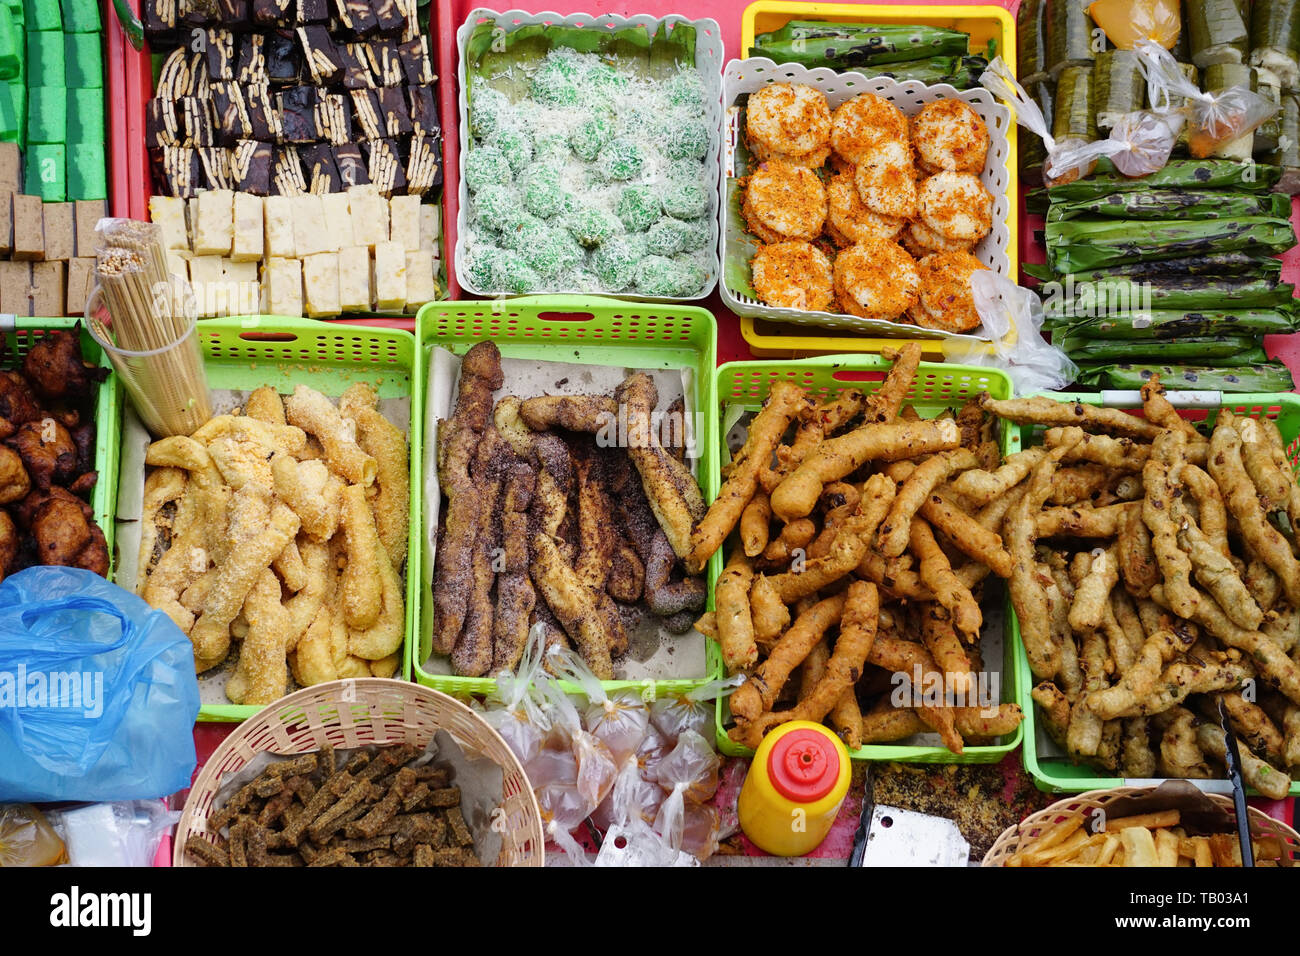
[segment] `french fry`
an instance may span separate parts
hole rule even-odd
[[[1130,826],[1119,831],[1120,841],[1125,854],[1124,867],[1154,867],[1158,865],[1158,859],[1154,837],[1149,829],[1139,826]]]

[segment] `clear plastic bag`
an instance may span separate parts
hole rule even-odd
[[[694,731],[687,730],[680,735],[676,747],[661,761],[656,769],[655,778],[662,788],[671,792],[680,790],[689,799],[701,802],[709,800],[715,793],[719,784],[720,758],[709,741]]]
[[[596,867],[687,867],[699,865],[699,860],[690,854],[673,848],[647,824],[633,821],[627,824],[614,826],[609,829],[595,861]]]
[[[588,813],[601,803],[612,787],[617,773],[617,765],[608,747],[600,740],[584,729],[575,704],[554,679],[540,677],[537,684],[539,694],[546,702],[551,728],[546,746],[553,746],[566,737],[576,762],[576,789],[590,803]]]
[[[634,754],[644,738],[650,719],[650,712],[640,693],[633,689],[627,689],[608,694],[597,677],[589,669],[577,654],[567,648],[553,646],[548,653],[553,674],[580,685],[589,702],[582,721],[585,729],[607,746],[615,761],[619,763]]]
[[[674,741],[687,729],[705,737],[711,734],[715,716],[715,701],[720,697],[729,695],[744,679],[744,675],[736,675],[729,678],[712,681],[684,694],[673,694],[656,699],[650,706],[650,717],[655,727],[667,738]]]
[[[151,866],[162,836],[178,823],[182,813],[168,810],[160,799],[96,804],[51,812],[51,824],[62,834],[67,846],[69,865],[81,867],[146,867]]]
[[[42,812],[30,804],[0,804],[0,868],[17,867],[53,866],[66,862],[67,856],[65,845]]]
[[[1186,77],[1171,53],[1159,44],[1144,39],[1135,45],[1140,67],[1148,83],[1149,97],[1153,110],[1163,114],[1179,112],[1185,115],[1188,128],[1188,148],[1194,159],[1217,155],[1223,146],[1252,132],[1278,111],[1279,105],[1245,87],[1237,86],[1212,92],[1203,91]],[[1175,106],[1181,100],[1183,106]]]
[[[637,819],[648,825],[652,824],[667,794],[656,782],[643,776],[639,760],[634,755],[623,761],[613,788],[609,795],[591,815],[591,821],[600,830],[606,833],[616,826],[624,826]]]
[[[535,683],[537,677],[541,674],[545,644],[545,627],[536,624],[532,629],[516,674],[504,673],[498,677],[497,690],[493,698],[489,698],[488,705],[483,717],[502,737],[524,767],[536,756],[551,729],[549,719],[541,704]]]
[[[992,351],[981,344],[953,338],[943,340],[944,358],[961,364],[998,367],[1010,375],[1017,395],[1042,390],[1057,390],[1075,380],[1079,369],[1063,351],[1042,338],[1043,312],[1041,301],[1033,291],[1019,287],[1009,280],[989,270],[978,270],[971,275],[971,288],[977,312],[981,316],[983,330],[991,339]]]
[[[1122,150],[1109,154],[1116,168],[1124,177],[1137,178],[1155,173],[1166,166],[1185,121],[1183,114],[1177,113],[1161,115],[1150,111],[1138,111],[1119,115],[1111,130],[1110,141],[1125,146]]]

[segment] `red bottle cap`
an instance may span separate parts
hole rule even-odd
[[[775,743],[768,755],[768,776],[775,789],[783,796],[795,802],[811,803],[826,797],[836,785],[840,771],[840,755],[832,742],[822,733],[811,729],[799,728],[782,735]]]

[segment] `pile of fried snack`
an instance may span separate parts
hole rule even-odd
[[[287,693],[289,670],[300,687],[345,677],[390,676],[398,669],[405,627],[402,567],[406,559],[409,521],[409,478],[406,436],[378,410],[378,395],[368,383],[351,386],[337,402],[302,384],[286,399],[267,386],[251,393],[241,414],[216,415],[190,436],[173,436],[154,442],[148,447],[137,592],[151,605],[164,611],[193,640],[196,669],[201,673],[225,662],[233,640],[241,643],[238,662],[225,687],[233,703],[266,704]]]
[[[984,403],[986,409],[1012,421],[1046,428],[1042,445],[1012,455],[991,478],[999,496],[1011,502],[1003,531],[1015,563],[1009,588],[1036,686],[1032,692],[1047,731],[1073,760],[1128,777],[1218,777],[1224,774],[1225,737],[1219,722],[1218,704],[1225,706],[1240,742],[1244,779],[1261,793],[1279,800],[1291,787],[1287,769],[1300,765],[1300,578],[1296,533],[1300,526],[1300,491],[1277,426],[1265,418],[1240,417],[1222,408],[1204,433],[1177,413],[1155,377],[1142,389],[1144,416],[1041,397]]]
[[[1005,865],[1011,867],[1100,866],[1119,867],[1242,867],[1241,849],[1236,833],[1216,833],[1204,835],[1189,835],[1183,827],[1180,810],[1173,809],[1107,820],[1104,831],[1089,834],[1084,826],[1088,818],[1081,814],[1070,816],[1046,829],[1030,846],[1010,856]],[[1290,851],[1280,837],[1260,836],[1252,839],[1252,848],[1256,866],[1292,865]]]
[[[258,777],[243,786],[206,820],[211,840],[195,834],[187,839],[186,852],[198,865],[222,867],[479,866],[471,834],[460,809],[461,790],[449,784],[448,771],[418,762],[421,750],[408,744],[354,752],[340,768],[332,748],[269,764]]]
[[[498,348],[483,341],[464,354],[453,416],[439,422],[438,477],[446,504],[441,513],[433,589],[435,615],[433,650],[450,656],[454,673],[471,677],[516,670],[533,623],[546,627],[549,645],[571,642],[597,678],[613,679],[615,662],[627,649],[628,633],[642,605],[672,633],[685,633],[704,604],[707,594],[703,578],[678,574],[677,565],[689,548],[691,529],[705,511],[698,485],[684,461],[685,446],[681,413],[662,415],[663,436],[654,425],[658,394],[654,381],[644,373],[631,374],[611,395],[542,396],[524,399],[508,395],[493,403],[493,393],[505,385]]]
[[[888,377],[870,398],[851,388],[822,402],[789,381],[774,382],[765,405],[749,423],[745,444],[733,457],[720,494],[692,534],[687,569],[701,569],[737,525],[739,535],[715,590],[716,614],[700,621],[700,629],[717,637],[729,673],[748,672],[751,678],[730,697],[734,740],[754,748],[775,725],[792,719],[828,720],[851,748],[934,730],[952,751],[1015,731],[1023,716],[1016,704],[976,701],[980,673],[981,583],[991,571],[1002,578],[1011,574],[1012,559],[997,533],[1006,510],[998,498],[971,495],[1000,459],[989,417],[974,403],[935,419],[922,420],[904,404],[919,365],[920,345],[903,347]],[[940,680],[943,694],[916,707],[894,707],[890,693],[900,672],[929,686]],[[797,700],[789,678],[801,668]]]
[[[86,502],[99,476],[94,469],[95,435],[92,406],[96,388],[108,372],[85,363],[76,333],[55,330],[32,344],[18,369],[0,370],[0,578],[33,565],[63,565],[106,575],[110,563],[104,535],[93,519],[93,510]],[[0,361],[5,345],[0,340]]]
[[[813,311],[841,311],[861,318],[904,322],[955,333],[968,332],[981,323],[968,285],[972,272],[988,268],[971,253],[992,228],[994,198],[981,181],[991,138],[981,116],[962,99],[942,99],[929,103],[910,119],[889,100],[867,91],[831,109],[823,92],[812,85],[772,83],[749,95],[746,107],[745,139],[758,164],[744,180],[741,209],[748,231],[764,242],[751,264],[753,289],[767,305]]]

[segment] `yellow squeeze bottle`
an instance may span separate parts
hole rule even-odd
[[[738,804],[739,823],[745,835],[763,851],[778,856],[799,856],[812,851],[826,838],[847,793],[852,773],[848,751],[838,737],[822,725],[809,721],[790,721],[775,728],[763,739],[754,757],[740,794]]]

